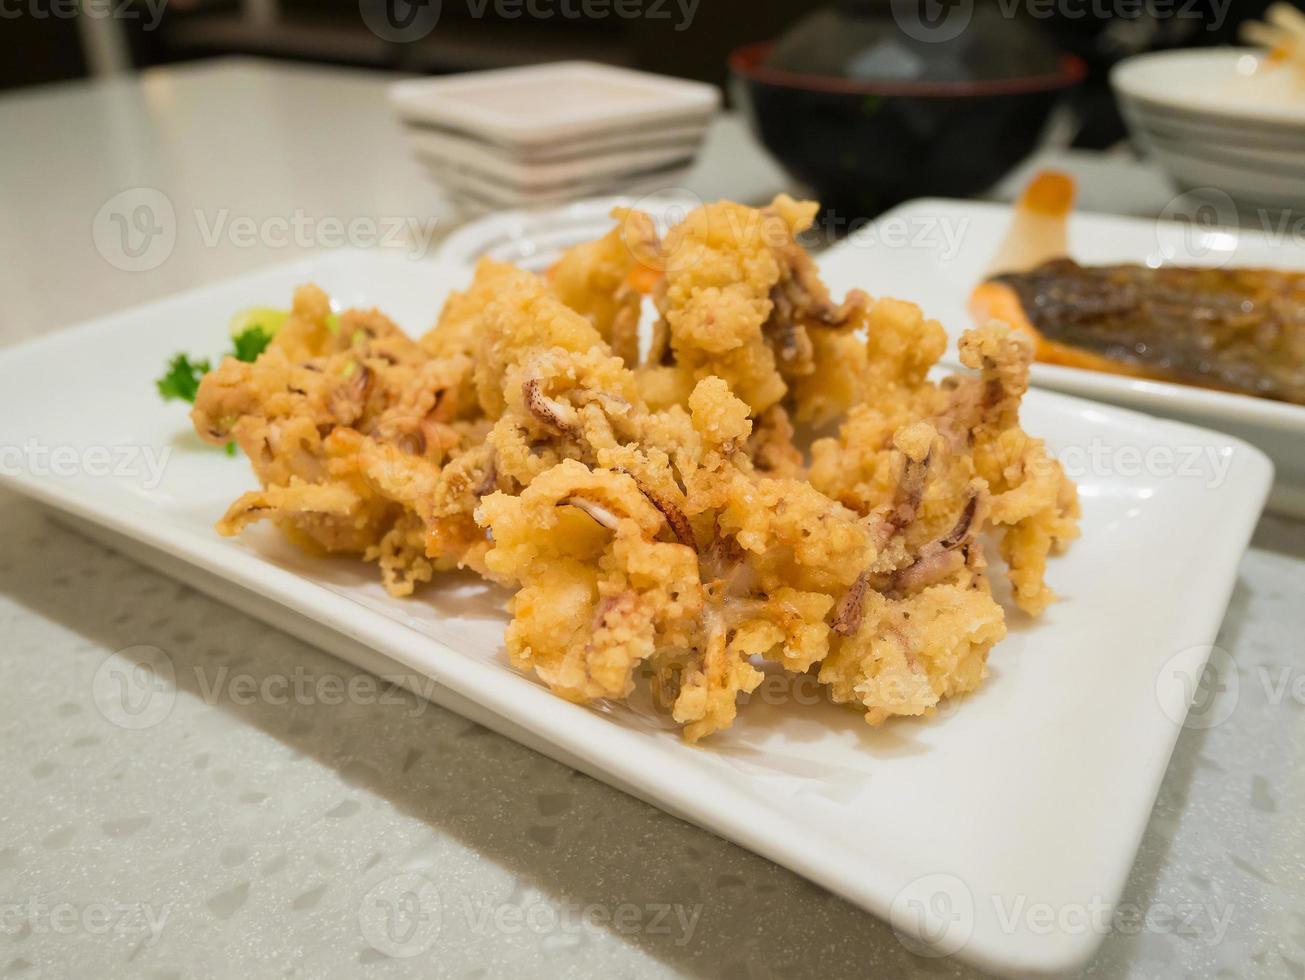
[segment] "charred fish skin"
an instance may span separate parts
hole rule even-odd
[[[1017,324],[1039,338],[1039,360],[1185,383],[1305,405],[1305,274],[1269,269],[1163,267],[1156,269],[1138,265],[1083,266],[1069,259],[1054,259],[1025,272],[997,275],[976,291],[976,312],[1025,321]]]

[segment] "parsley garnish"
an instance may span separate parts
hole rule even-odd
[[[288,316],[288,312],[271,308],[254,308],[237,315],[233,322],[231,356],[243,362],[253,363],[264,351]],[[158,393],[165,401],[178,400],[194,403],[203,376],[211,370],[211,362],[206,358],[192,358],[184,353],[179,353],[169,360],[165,373],[155,381]],[[230,457],[236,455],[237,445],[233,442],[226,445],[225,450]]]
[[[255,324],[233,337],[233,356],[244,362],[253,362],[259,357],[273,338],[273,334],[266,331],[261,325]]]
[[[262,354],[287,316],[285,312],[267,309],[250,310],[238,317],[240,330],[233,334],[231,355],[242,362],[253,362]],[[180,353],[169,360],[165,374],[156,381],[158,392],[166,400],[178,399],[194,403],[201,378],[212,369],[209,359],[191,358],[188,354]],[[255,314],[261,314],[260,319],[268,320],[273,324],[269,330],[260,322],[252,322]]]
[[[167,370],[156,382],[158,392],[164,400],[182,400],[193,403],[198,391],[200,380],[211,368],[208,359],[197,359],[193,361],[184,353],[179,353],[169,361]]]

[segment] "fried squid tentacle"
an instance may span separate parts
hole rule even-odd
[[[984,540],[995,536],[1019,607],[1036,615],[1052,600],[1045,565],[1077,532],[1076,490],[1045,447],[1019,424],[1030,359],[1027,345],[1000,324],[968,332],[959,346],[967,371],[935,383],[928,374],[945,347],[945,331],[911,304],[853,292],[832,298],[798,241],[817,209],[782,196],[762,210],[724,202],[699,209],[660,240],[649,216],[627,211],[604,239],[570,250],[544,278],[487,259],[467,289],[450,297],[433,330],[413,341],[375,309],[332,313],[330,300],[316,286],[299,289],[286,325],[254,364],[229,359],[203,379],[191,418],[204,440],[241,445],[261,486],[234,502],[218,528],[226,535],[267,519],[314,553],[350,554],[375,563],[390,594],[406,597],[451,568],[466,568],[511,591],[505,644],[509,660],[566,699],[586,703],[626,699],[647,683],[655,703],[691,742],[728,728],[767,669],[818,678],[833,701],[854,706],[870,724],[933,712],[943,699],[972,690],[984,679],[988,651],[1005,633],[1005,613],[992,596]],[[652,353],[640,363],[635,340],[645,296],[657,310]],[[796,431],[837,421],[838,430],[804,451]]]

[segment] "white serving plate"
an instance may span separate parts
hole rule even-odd
[[[876,295],[897,295],[920,303],[929,316],[939,318],[953,341],[974,322],[967,308],[972,289],[984,276],[1007,229],[1012,212],[1007,205],[924,198],[894,209],[830,249],[818,260],[829,283],[841,290],[856,284]],[[1305,516],[1305,406],[1169,383],[1149,381],[1056,365],[1035,364],[1031,377],[1035,385],[1162,415],[1236,435],[1264,450],[1274,461],[1278,475],[1269,507],[1284,513]],[[1275,267],[1305,270],[1305,245],[1275,239],[1272,232],[1209,225],[1079,213],[1070,220],[1070,255],[1084,264],[1150,263]],[[957,364],[953,345],[945,357]]]
[[[1102,938],[1074,912],[1117,900],[1235,580],[1236,570],[1271,480],[1270,463],[1253,447],[1211,432],[1043,392],[1029,393],[1026,423],[1067,459],[1080,447],[1101,446],[1105,461],[1078,473],[1084,507],[1083,538],[1050,572],[1064,599],[1036,624],[1012,615],[1011,635],[994,652],[986,686],[930,722],[902,722],[872,731],[853,712],[818,701],[776,706],[774,692],[747,705],[734,729],[694,749],[656,720],[622,709],[602,711],[569,704],[507,666],[501,647],[504,593],[454,575],[407,601],[387,597],[370,568],[352,560],[310,560],[265,528],[237,540],[218,538],[211,524],[252,479],[245,462],[203,445],[189,432],[183,405],[160,403],[151,384],[165,358],[178,350],[215,353],[225,347],[228,316],[246,306],[285,303],[296,284],[316,280],[344,305],[380,305],[412,332],[423,330],[467,269],[344,250],[187,293],[0,353],[0,458],[3,481],[194,585],[371,669],[400,669],[438,682],[423,693],[543,752],[766,856],[891,921],[912,948],[952,953],[989,970],[1045,976],[1081,967]],[[1124,463],[1160,451],[1199,454],[1197,470],[1165,476]],[[1069,912],[1048,932],[1041,917],[1010,917],[1012,910],[1045,906]],[[168,459],[156,483],[140,460],[145,450]]]
[[[536,146],[602,135],[645,133],[649,128],[703,125],[720,105],[720,91],[713,85],[590,62],[573,61],[404,81],[391,86],[388,97],[403,121],[436,127],[509,146]]]

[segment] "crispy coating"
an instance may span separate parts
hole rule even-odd
[[[605,236],[594,242],[581,244],[568,251],[548,273],[554,293],[564,304],[589,319],[613,352],[632,368],[639,362],[638,334],[644,290],[655,280],[658,261],[658,235],[652,219],[642,212],[620,209],[612,213],[618,224]]]
[[[945,332],[910,303],[853,293],[833,301],[796,237],[812,222],[816,207],[781,197],[760,211],[724,201],[692,213],[661,242],[647,215],[621,211],[611,234],[567,253],[545,277],[485,260],[467,290],[451,295],[434,328],[414,342],[376,310],[332,314],[329,300],[314,286],[299,289],[287,324],[255,364],[228,360],[203,380],[192,417],[197,431],[211,442],[239,441],[262,487],[237,499],[217,526],[226,535],[268,518],[306,548],[374,560],[390,593],[407,597],[444,570],[464,566],[512,590],[505,644],[510,661],[579,704],[624,699],[643,687],[692,742],[728,727],[767,668],[816,677],[833,702],[854,706],[874,726],[896,716],[921,716],[983,682],[989,651],[1006,633],[1006,610],[993,598],[986,549],[995,542],[1019,609],[1036,616],[1055,598],[1045,580],[1048,557],[1065,549],[1077,533],[1077,491],[1042,443],[1019,427],[1031,353],[1019,336],[997,322],[967,333],[960,346],[967,373],[932,382],[927,375],[945,347]],[[659,313],[648,357],[638,357],[639,310],[649,292]],[[838,419],[839,428],[803,451],[794,422],[822,426]]]
[[[495,546],[487,558],[492,571],[521,585],[510,606],[515,617],[506,634],[509,654],[519,669],[532,669],[559,694],[578,701],[627,697],[633,687],[635,668],[654,653],[661,637],[684,634],[702,606],[702,589],[697,580],[696,555],[692,547],[657,540],[667,521],[628,474],[609,469],[591,469],[577,460],[565,460],[538,477],[517,497],[498,492],[482,501],[480,520],[493,529]]]
[[[758,415],[787,399],[801,420],[827,421],[849,405],[860,390],[855,380],[860,358],[853,354],[849,363],[838,354],[859,344],[838,344],[837,336],[862,326],[868,297],[857,291],[835,306],[796,236],[811,226],[819,206],[780,196],[769,208],[758,210],[725,201],[697,210],[670,231],[662,248],[666,276],[655,297],[662,318],[655,332],[652,361],[663,365],[671,359],[677,372],[695,381],[712,375],[720,378]]]

